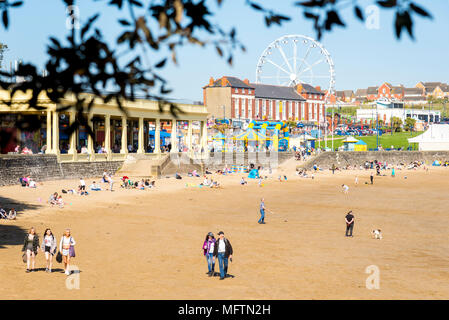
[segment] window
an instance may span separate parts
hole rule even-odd
[[[274,114],[275,120],[277,120],[279,119],[279,107],[280,101],[274,101],[275,105],[275,116]]]
[[[234,91],[236,93],[238,93],[238,88],[235,88]]]
[[[289,105],[289,118],[292,118],[293,116],[293,108],[294,106],[292,105],[297,103],[295,102],[290,102]]]
[[[248,118],[251,119],[252,119],[252,109],[253,101],[255,100],[249,99],[248,102]]]
[[[244,118],[246,117],[247,104],[247,100],[246,98],[242,98],[242,106],[241,117]]]
[[[304,119],[305,117],[305,104],[303,101],[301,104],[301,119]]]
[[[237,118],[239,117],[239,99],[237,98],[235,98],[234,108],[235,108],[234,116]]]
[[[295,117],[296,119],[300,119],[299,110],[299,102],[295,102]]]
[[[265,108],[266,104],[264,102],[266,101],[264,100],[259,99],[260,103],[262,107],[262,117],[266,116],[266,106]]]

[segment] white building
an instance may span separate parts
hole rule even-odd
[[[440,121],[441,116],[441,112],[433,110],[425,109],[405,109],[403,102],[386,99],[380,99],[373,103],[370,109],[357,109],[357,121],[371,120],[372,122],[376,122],[377,117],[385,123],[390,123],[391,118],[396,117],[400,118],[404,124],[406,118],[412,118],[416,120],[420,120],[425,122],[436,123]]]
[[[449,151],[449,124],[432,124],[424,133],[416,137],[408,139],[409,143],[419,143],[419,151]]]

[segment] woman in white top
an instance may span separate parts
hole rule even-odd
[[[59,251],[60,251],[63,257],[64,267],[65,273],[66,275],[70,275],[69,266],[71,257],[74,256],[74,246],[76,243],[75,241],[71,235],[71,233],[70,229],[66,229],[65,232],[60,241],[59,247]],[[73,247],[72,249],[73,253],[71,255],[71,251],[70,248]]]
[[[41,248],[45,255],[46,261],[46,270],[44,271],[51,273],[52,271],[52,264],[53,256],[56,252],[57,247],[56,240],[53,234],[52,233],[51,229],[47,228],[44,233],[44,236]]]
[[[8,219],[13,220],[15,220],[17,215],[17,213],[13,207],[9,212],[8,217]]]

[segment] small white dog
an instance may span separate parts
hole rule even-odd
[[[382,238],[382,234],[380,229],[374,229],[376,230],[372,230],[372,234],[374,239],[378,239],[381,240]]]

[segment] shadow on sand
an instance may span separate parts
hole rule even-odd
[[[5,248],[5,246],[12,245],[23,245],[25,237],[27,230],[12,224],[11,225],[7,225],[1,224],[0,227],[0,249]],[[12,220],[11,223],[13,223]]]
[[[16,215],[20,215],[24,210],[34,210],[39,208],[43,206],[42,205],[38,205],[30,204],[18,201],[17,200],[0,196],[0,207],[2,208],[8,213],[10,209],[14,208],[18,214]]]
[[[0,224],[0,249],[4,248],[9,245],[23,245],[25,237],[27,230],[21,228],[16,225],[14,221],[6,221],[5,224]],[[16,209],[18,217],[24,210],[33,210],[37,209],[41,207],[41,205],[33,205],[18,201],[14,199],[9,198],[0,196],[0,207],[4,209],[7,213],[12,208]]]

